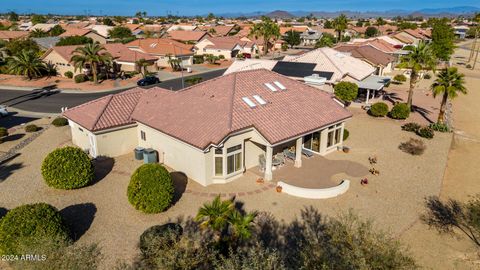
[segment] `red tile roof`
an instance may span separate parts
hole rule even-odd
[[[3,39],[8,40],[20,38],[27,37],[29,34],[29,32],[23,31],[0,31],[0,39]]]
[[[394,61],[394,57],[377,49],[370,45],[362,45],[344,44],[340,44],[333,48],[338,51],[351,53],[353,57],[361,59],[376,65],[382,64],[381,65],[385,66]]]
[[[176,55],[192,55],[193,51],[192,50],[193,46],[184,44],[170,39],[160,38],[149,38],[147,39],[138,39],[126,44],[127,47],[134,48],[138,48],[144,52],[148,54],[161,55],[169,55],[167,54]]]
[[[83,36],[93,31],[90,29],[84,29],[71,27],[67,27],[65,32],[60,35],[60,37],[80,36]]]
[[[168,37],[169,37],[174,40],[186,42],[187,41],[198,41],[202,39],[203,37],[207,35],[207,32],[201,31],[187,31],[177,30],[173,30],[168,32],[167,33]]]

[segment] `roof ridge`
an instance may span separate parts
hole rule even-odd
[[[342,71],[330,58],[324,51],[324,50],[319,49],[332,64],[341,74],[342,72]],[[344,75],[347,74],[348,76],[348,73],[347,71]],[[337,50],[331,49],[335,51]],[[342,52],[336,51],[340,53]]]
[[[230,106],[228,117],[229,117],[228,122],[228,129],[231,130],[233,122],[233,111],[236,88],[237,73],[236,75],[236,73],[232,73],[234,74],[232,89],[232,92]]]
[[[108,99],[104,107],[95,120],[93,126],[92,125],[92,130],[94,130],[96,125],[97,125],[101,117],[102,117],[111,101],[112,100],[114,95],[112,94],[111,94],[107,96],[108,98]]]

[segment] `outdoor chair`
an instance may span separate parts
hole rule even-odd
[[[282,166],[285,162],[285,157],[283,153],[278,153],[276,156],[276,157],[280,162]]]
[[[305,149],[302,149],[302,154],[309,158],[313,156],[313,153],[312,152]]]
[[[294,161],[295,159],[295,153],[294,153],[287,149],[283,150],[283,153],[286,158],[291,160]]]

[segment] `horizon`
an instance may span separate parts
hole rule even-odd
[[[247,14],[261,12],[270,12],[278,10],[290,12],[339,12],[343,11],[362,12],[412,11],[412,12],[424,9],[443,9],[466,6],[480,8],[478,1],[468,0],[453,6],[450,1],[437,1],[429,0],[423,1],[420,6],[415,0],[390,0],[387,7],[385,1],[375,0],[368,1],[364,0],[327,0],[323,1],[315,0],[302,1],[302,9],[300,9],[298,1],[286,0],[265,0],[260,3],[254,0],[245,0],[241,2],[226,1],[219,3],[215,0],[186,0],[182,2],[166,0],[159,3],[158,0],[144,0],[140,1],[130,0],[98,0],[94,1],[88,0],[73,5],[69,3],[60,3],[56,0],[37,0],[33,2],[29,0],[3,0],[0,13],[6,13],[12,11],[22,14],[30,14],[34,13],[41,14],[72,15],[95,15],[99,16],[108,15],[133,16],[138,11],[146,11],[148,16],[163,16],[167,15],[188,16],[204,15],[211,13],[220,15],[227,14]],[[253,5],[253,9],[244,9]],[[112,4],[116,5],[112,9]]]

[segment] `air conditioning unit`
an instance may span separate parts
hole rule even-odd
[[[324,77],[320,77],[319,74],[312,74],[312,75],[304,77],[304,81],[306,84],[317,85],[324,85],[326,83],[327,79]]]

